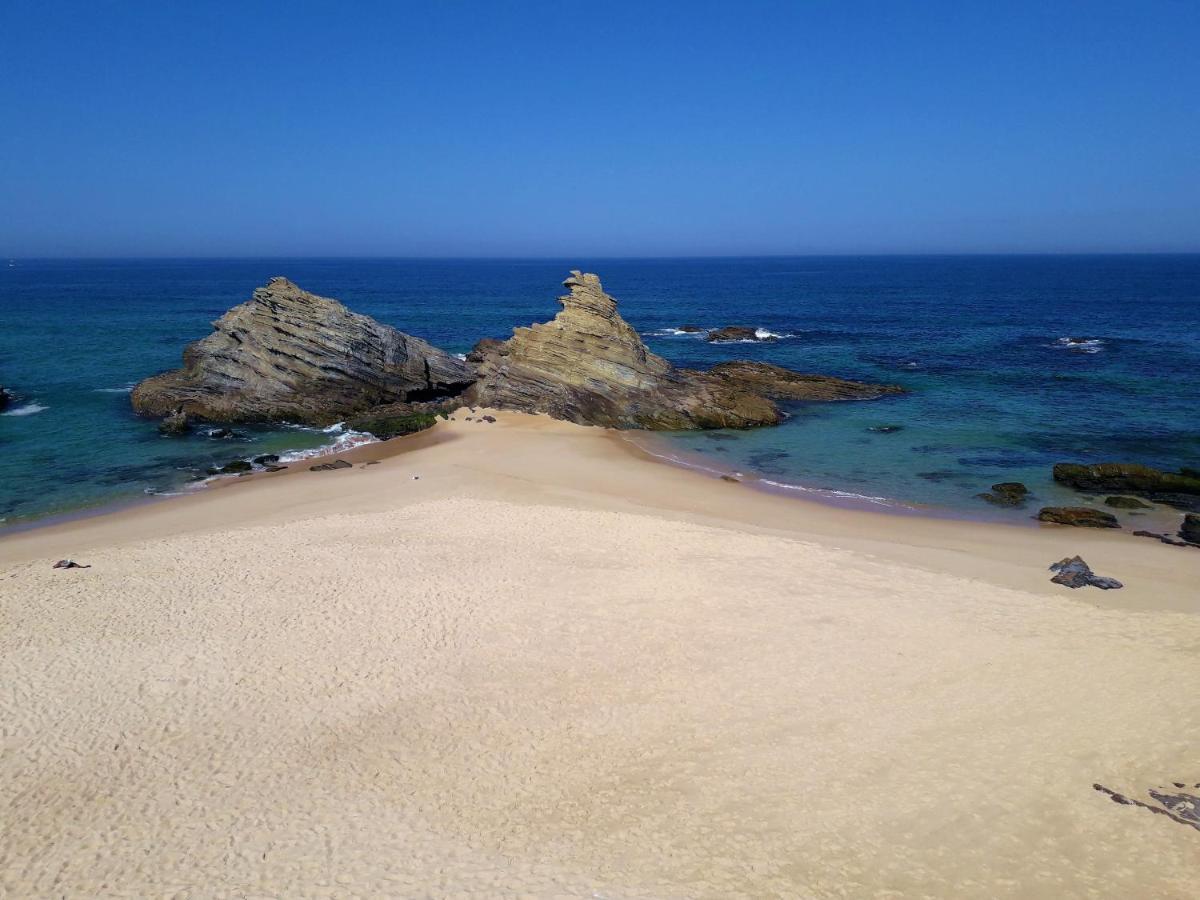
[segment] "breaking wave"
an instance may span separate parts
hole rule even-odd
[[[4,416],[11,416],[15,417],[32,415],[44,411],[50,407],[42,405],[35,402],[31,402],[23,405],[0,414]]]

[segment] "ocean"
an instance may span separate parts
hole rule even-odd
[[[1200,255],[1150,256],[827,257],[708,259],[443,260],[297,259],[62,261],[0,260],[0,381],[19,398],[0,418],[0,528],[26,524],[39,518],[190,489],[208,466],[267,452],[300,455],[358,436],[291,427],[237,427],[230,439],[160,437],[155,422],[132,415],[127,392],[137,380],[179,365],[184,345],[209,333],[211,321],[277,274],[453,352],[466,352],[480,337],[507,337],[512,328],[553,317],[562,279],[573,267],[595,272],[652,349],[680,366],[701,367],[739,357],[808,371],[903,385],[909,395],[873,402],[785,405],[789,418],[776,428],[637,437],[651,451],[692,465],[759,476],[772,489],[838,502],[943,516],[1027,521],[1037,506],[1078,500],[1049,477],[1055,461],[1136,461],[1170,469],[1200,464]],[[752,326],[776,336],[771,342],[714,344],[676,330],[681,324]],[[1036,495],[1029,509],[997,509],[975,497],[997,481],[1024,481]]]

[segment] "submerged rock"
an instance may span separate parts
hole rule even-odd
[[[0,385],[0,411],[2,411],[8,407],[13,401],[13,396],[7,389]]]
[[[1138,510],[1139,509],[1149,509],[1154,508],[1149,504],[1147,504],[1136,498],[1123,496],[1110,496],[1105,499],[1105,504],[1113,508]]]
[[[889,434],[896,433],[904,429],[902,425],[877,425],[875,426],[870,426],[866,429],[870,432],[884,434]]]
[[[1115,516],[1106,512],[1086,507],[1045,507],[1038,512],[1037,519],[1044,522],[1079,527],[1119,528],[1119,523]]]
[[[1188,513],[1185,517],[1178,534],[1182,538],[1189,543],[1200,545],[1200,514]]]
[[[978,494],[976,497],[994,505],[1009,507],[1018,507],[1023,506],[1029,494],[1029,489],[1021,482],[1006,482],[992,485],[991,492]]]
[[[604,292],[598,276],[574,271],[564,283],[569,292],[558,299],[563,308],[551,321],[517,329],[508,341],[482,340],[467,357],[477,365],[477,382],[464,396],[474,405],[546,414],[577,423],[611,427],[674,430],[709,428],[744,428],[778,423],[782,415],[771,399],[867,399],[900,389],[798,374],[779,367],[753,363],[729,363],[707,372],[679,370],[647,348],[636,331],[619,315],[615,299]]]
[[[1136,463],[1103,463],[1090,465],[1067,463],[1058,463],[1053,468],[1053,478],[1057,481],[1083,491],[1100,492],[1117,492],[1145,495],[1153,493],[1170,493],[1186,495],[1200,495],[1200,477],[1185,472],[1171,473]]]
[[[176,411],[164,417],[158,426],[158,433],[169,436],[180,436],[191,432],[191,425],[188,415],[180,409]]]
[[[678,327],[677,330],[684,333],[699,333],[704,330],[699,326],[692,324],[683,324]]]
[[[145,415],[165,415],[180,410],[191,416],[219,422],[284,421],[324,426],[385,403],[424,401],[460,393],[474,380],[469,365],[419,339],[351,311],[335,300],[308,293],[284,278],[273,278],[267,286],[256,289],[251,300],[233,308],[214,323],[214,333],[186,347],[183,368],[141,381],[130,394],[134,410]]]
[[[865,383],[831,376],[801,373],[768,363],[744,361],[730,361],[714,366],[706,372],[693,373],[683,370],[686,374],[718,380],[741,389],[752,391],[773,400],[832,401],[877,399],[885,396],[905,394],[906,390],[900,386]]]
[[[768,342],[776,340],[774,335],[765,334],[760,337],[758,329],[741,326],[726,326],[709,332],[706,338],[707,342],[741,342],[745,341]]]
[[[253,471],[253,464],[246,460],[234,460],[218,468],[210,469],[208,474],[234,474],[247,473]]]
[[[330,462],[312,465],[309,467],[310,471],[325,471],[352,468],[352,463],[341,459],[336,459]]]
[[[1083,559],[1077,555],[1071,558],[1065,558],[1051,565],[1048,569],[1058,573],[1049,580],[1055,583],[1063,585],[1073,589],[1092,586],[1105,590],[1122,588],[1124,584],[1113,578],[1095,575]]]
[[[278,454],[263,454],[253,458],[252,463],[259,465],[270,465],[278,462],[280,458]]]

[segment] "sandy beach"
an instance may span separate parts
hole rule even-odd
[[[1194,897],[1200,829],[1096,791],[1095,784],[1161,809],[1148,792],[1200,783],[1200,552],[1095,530],[954,522],[823,507],[646,460],[616,433],[507,412],[488,425],[459,415],[428,432],[342,454],[354,468],[251,476],[188,496],[0,538],[0,693],[2,708],[0,894],[16,897],[227,897],[489,896],[677,897]],[[1122,591],[1070,590],[1049,582],[1048,564],[1073,554],[1127,585]],[[66,556],[91,568],[52,570]]]

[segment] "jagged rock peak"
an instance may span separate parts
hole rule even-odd
[[[427,401],[460,393],[474,380],[468,364],[416,338],[350,310],[336,300],[309,293],[282,276],[275,278],[213,323],[214,333],[184,349],[183,368],[142,381],[130,396],[136,412],[149,415],[168,415],[182,412],[190,417],[215,421],[287,421],[310,424],[328,424],[382,404]]]

